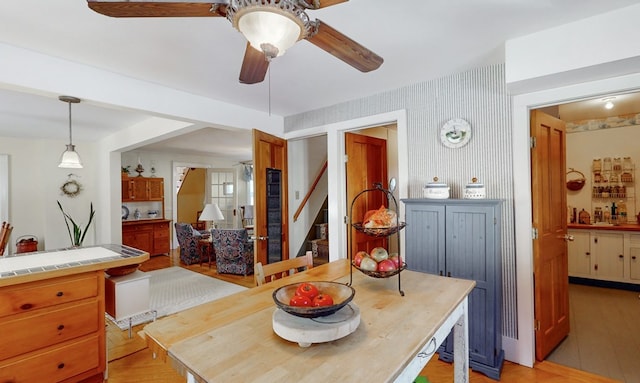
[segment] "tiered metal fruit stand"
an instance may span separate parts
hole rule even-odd
[[[351,267],[350,270],[350,279],[349,286],[351,286],[353,281],[353,267],[368,276],[375,278],[389,278],[397,275],[398,281],[398,290],[401,296],[404,296],[404,292],[401,287],[401,273],[406,267],[406,263],[402,260],[396,270],[387,271],[376,271],[366,270],[356,266],[353,260],[353,229],[372,237],[379,237],[377,238],[387,237],[389,242],[392,235],[396,234],[398,254],[401,260],[402,258],[400,250],[400,237],[398,232],[406,226],[405,222],[400,222],[398,215],[398,204],[392,192],[388,189],[383,188],[380,183],[375,183],[373,189],[366,189],[357,194],[352,201],[350,209],[349,222],[351,227],[349,231],[349,251]],[[354,206],[357,200],[366,193],[383,193],[387,199],[389,204],[388,208],[391,209],[391,204],[393,201],[393,209],[396,213],[395,222],[395,226],[369,228],[365,227],[363,222],[353,223],[354,210]]]

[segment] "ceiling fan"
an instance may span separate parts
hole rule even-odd
[[[264,81],[271,59],[281,55],[298,41],[303,38],[362,72],[367,72],[377,69],[383,62],[383,58],[319,20],[310,20],[306,12],[343,3],[349,0],[210,0],[206,2],[172,0],[140,0],[136,1],[118,0],[87,0],[89,8],[101,14],[113,17],[226,17],[236,29],[242,33],[248,41],[239,77],[241,83],[252,84]]]

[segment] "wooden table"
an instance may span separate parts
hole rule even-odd
[[[213,258],[215,262],[215,253],[213,247],[212,241],[212,237],[210,236],[207,238],[201,239],[197,242],[200,247],[201,251],[203,255],[207,255],[209,264],[209,268],[211,268],[212,257]],[[202,266],[202,256],[200,259],[200,266]]]
[[[355,332],[341,339],[304,348],[278,337],[272,330],[272,314],[276,308],[271,296],[274,289],[285,284],[316,280],[349,282],[349,265],[347,260],[339,260],[294,275],[290,277],[247,290],[176,314],[145,326],[144,333],[150,349],[160,357],[169,358],[176,369],[187,377],[188,382],[266,381],[295,382],[306,381],[413,382],[453,327],[455,342],[455,382],[468,382],[468,355],[467,296],[475,285],[474,281],[449,278],[409,271],[402,271],[402,287],[406,296],[399,296],[397,276],[387,279],[371,278],[354,269],[353,286],[356,292],[353,302],[361,309],[361,323]]]

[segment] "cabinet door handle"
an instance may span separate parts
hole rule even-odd
[[[632,260],[636,260],[636,256],[632,256]]]
[[[585,255],[590,256],[590,252],[586,252]]]
[[[594,266],[594,270],[598,271],[596,270],[598,270],[598,266],[596,263]]]
[[[624,257],[623,253],[622,255],[621,253],[619,256],[620,259],[623,259]]]

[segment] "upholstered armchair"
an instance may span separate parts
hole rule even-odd
[[[216,258],[217,273],[224,273],[248,275],[253,273],[254,265],[253,242],[249,241],[247,231],[243,229],[211,229],[212,243]]]
[[[207,259],[207,255],[202,254],[202,249],[198,241],[203,238],[202,234],[194,230],[190,223],[175,223],[175,229],[180,249],[180,259],[184,264],[189,265],[196,263],[202,263],[203,257]]]

